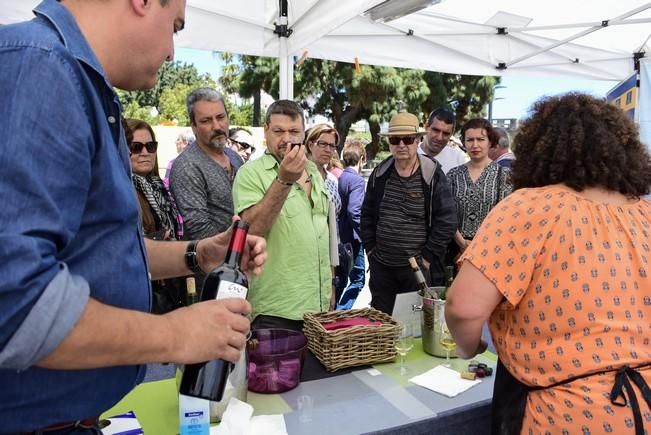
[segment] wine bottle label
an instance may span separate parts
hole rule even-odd
[[[228,298],[238,298],[245,299],[247,295],[248,289],[242,285],[227,281],[221,281],[218,287],[217,294],[215,299],[218,300]]]

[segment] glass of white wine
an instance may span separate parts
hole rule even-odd
[[[455,350],[457,345],[448,328],[446,322],[441,322],[441,328],[440,341],[439,339],[440,344],[446,352],[446,363],[443,365],[446,367],[451,367],[450,360],[450,353]]]
[[[400,375],[404,376],[408,371],[404,364],[405,362],[405,357],[409,351],[413,348],[414,344],[413,330],[413,326],[409,323],[404,323],[400,322],[399,325],[400,334],[397,341],[395,346],[396,350],[400,356]]]

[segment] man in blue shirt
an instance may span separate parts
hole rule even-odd
[[[150,303],[149,279],[188,275],[197,269],[210,270],[223,260],[230,236],[227,232],[195,243],[144,241],[139,226],[137,203],[131,183],[128,152],[120,121],[121,109],[113,86],[128,90],[153,87],[159,65],[173,57],[173,33],[183,28],[185,0],[103,1],[46,0],[37,7],[33,21],[0,27],[0,131],[4,132],[0,147],[0,199],[0,371],[0,433],[61,429],[57,434],[76,430],[78,419],[92,427],[97,416],[117,402],[144,377],[144,362],[190,363],[220,358],[237,362],[249,328],[249,304],[242,300],[209,301],[160,316],[148,314]],[[265,259],[265,242],[250,236],[244,265],[258,274]]]
[[[342,153],[345,168],[339,178],[338,188],[342,204],[341,210],[337,219],[341,243],[350,243],[353,251],[353,266],[347,276],[338,276],[336,280],[337,284],[337,309],[348,309],[352,308],[357,297],[365,285],[365,259],[360,230],[361,212],[365,191],[365,180],[360,174],[366,160],[365,144],[360,139],[353,139],[344,146]]]

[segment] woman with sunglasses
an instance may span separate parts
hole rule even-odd
[[[158,145],[152,127],[144,121],[136,119],[126,119],[127,142],[129,146],[132,177],[138,200],[144,233],[145,237],[156,240],[181,240],[183,233],[183,226],[181,217],[177,210],[175,203],[158,174],[157,149]],[[152,281],[152,312],[161,314],[182,306],[185,299],[185,280],[180,278],[166,280]]]
[[[458,229],[454,238],[455,243],[451,244],[450,261],[466,249],[475,235],[485,217],[496,204],[511,192],[512,188],[509,178],[509,170],[492,161],[489,156],[489,149],[499,143],[499,134],[487,119],[480,118],[474,118],[465,123],[461,130],[461,137],[471,161],[450,170],[447,175],[457,207],[458,219]]]

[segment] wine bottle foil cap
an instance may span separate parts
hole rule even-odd
[[[237,229],[244,229],[248,231],[249,229],[249,223],[241,219],[237,221],[236,220],[235,227]]]

